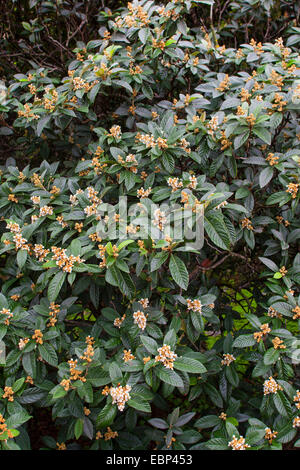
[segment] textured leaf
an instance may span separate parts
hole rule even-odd
[[[168,384],[172,385],[176,387],[183,387],[184,385],[182,380],[180,376],[174,371],[166,368],[162,366],[163,367],[159,366],[154,369],[157,376],[160,379],[164,382]]]
[[[58,271],[55,275],[51,281],[50,281],[48,289],[48,298],[50,302],[54,302],[58,296],[67,275],[67,273],[62,271]]]
[[[172,277],[177,284],[183,289],[186,290],[188,286],[189,282],[189,277],[188,272],[184,263],[178,256],[172,255],[171,256],[169,264],[169,267]]]
[[[192,373],[202,373],[206,372],[206,368],[198,361],[194,359],[186,357],[178,357],[174,362],[174,368],[180,370]]]

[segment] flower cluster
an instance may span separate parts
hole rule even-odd
[[[139,310],[133,313],[134,323],[135,324],[137,324],[139,328],[143,331],[146,327],[147,321],[145,314],[141,311]]]
[[[70,389],[71,385],[71,381],[76,381],[78,380],[82,382],[86,382],[86,377],[82,376],[84,371],[77,368],[78,363],[78,359],[73,360],[72,358],[68,361],[70,373],[70,377],[67,379],[63,379],[60,383],[61,386],[67,391]]]
[[[123,386],[119,385],[118,387],[111,387],[109,392],[112,398],[112,402],[113,404],[117,404],[119,411],[123,411],[125,407],[126,402],[130,400],[130,396],[129,392],[131,391],[131,386],[127,385]]]
[[[7,424],[4,422],[6,421],[3,416],[4,415],[0,414],[0,436],[1,436],[6,433],[6,434],[8,438],[12,438],[14,437],[10,429],[7,428]]]
[[[278,384],[272,376],[270,376],[269,379],[265,380],[263,386],[264,395],[273,394],[277,393],[278,391],[282,390],[282,389],[281,385]]]
[[[269,444],[272,444],[273,439],[275,439],[278,433],[278,431],[273,431],[273,433],[271,429],[267,427],[266,429],[265,427],[265,439],[269,441]]]
[[[14,392],[12,388],[13,387],[7,386],[5,386],[4,389],[4,395],[3,393],[2,398],[8,398],[6,399],[10,402],[13,402],[14,400]]]
[[[47,216],[48,215],[52,215],[53,213],[53,208],[50,206],[44,205],[46,206],[44,206],[40,208],[39,217]]]
[[[36,329],[34,332],[33,336],[32,334],[32,339],[34,339],[35,340],[37,344],[41,344],[42,346],[43,342],[43,334],[40,329]]]
[[[147,198],[150,194],[152,190],[151,186],[150,188],[146,189],[146,190],[143,188],[138,189],[137,192],[137,196],[142,199],[145,198]]]
[[[297,389],[296,394],[293,398],[294,403],[295,401],[295,407],[296,405],[297,409],[300,409],[300,391],[298,390]]]
[[[50,303],[49,312],[49,317],[50,317],[49,321],[47,325],[49,327],[54,327],[57,321],[57,317],[60,311],[60,305],[53,302]]]
[[[252,231],[253,229],[252,222],[246,217],[241,220],[242,228],[247,228],[245,229],[250,230]]]
[[[149,299],[147,298],[143,298],[138,301],[142,306],[144,309],[148,308],[149,304]]]
[[[25,103],[27,104],[24,104],[24,109],[19,109],[18,112],[18,116],[20,117],[24,117],[28,119],[31,118],[35,120],[39,119],[40,117],[39,115],[35,114],[32,110],[32,105],[28,104],[30,103]]]
[[[116,431],[111,431],[113,430],[109,427],[107,427],[107,431],[104,433],[104,437],[100,431],[97,431],[95,438],[97,440],[104,438],[105,441],[108,441],[117,437],[118,437],[118,432]]]
[[[122,133],[121,129],[119,125],[116,125],[112,126],[109,130],[108,136],[110,136],[116,138],[120,138],[120,137]]]
[[[224,355],[223,353],[223,358],[221,362],[222,365],[224,365],[228,366],[237,359],[231,354],[227,353],[225,353]]]
[[[226,206],[227,204],[228,206],[228,202],[226,201],[224,201],[222,202],[215,207],[214,210],[218,210]]]
[[[144,144],[147,148],[151,148],[155,147],[156,143],[156,142],[153,136],[151,135],[145,134],[141,134],[139,132],[136,136],[136,140]]]
[[[170,176],[167,181],[168,187],[169,185],[172,189],[172,192],[174,192],[180,188],[183,187],[183,182],[178,179],[180,178],[176,177],[172,178]]]
[[[219,121],[219,120],[218,116],[213,116],[207,124],[208,134],[212,136],[213,138],[214,134],[214,131],[216,131],[218,127]]]
[[[294,418],[293,421],[293,427],[296,428],[300,428],[300,417],[298,416]]]
[[[230,81],[229,75],[227,73],[224,78],[220,83],[218,87],[216,88],[217,90],[222,92],[226,90],[227,89],[228,89]]]
[[[282,341],[279,337],[275,337],[272,341],[274,349],[285,349],[286,347],[283,343],[283,339]]]
[[[271,328],[270,328],[268,323],[264,324],[263,323],[260,327],[261,332],[256,332],[253,334],[254,338],[257,342],[258,344],[262,339],[262,338],[268,334],[270,331],[271,333]]]
[[[2,309],[0,312],[0,314],[5,315],[5,319],[4,323],[7,325],[11,324],[10,323],[10,319],[13,318],[13,313],[9,310],[11,309],[3,308]]]
[[[124,349],[123,354],[123,361],[126,362],[130,361],[135,359],[135,356],[131,353],[131,349],[128,350]]]
[[[277,310],[270,306],[268,309],[267,315],[272,318],[281,318],[282,316]]]
[[[26,252],[30,252],[30,246],[25,238],[22,236],[21,231],[19,224],[13,222],[9,222],[6,226],[6,227],[10,232],[14,234],[13,237],[13,241],[15,245],[16,250],[22,249],[28,251]]]
[[[162,347],[158,348],[158,353],[159,353],[155,358],[155,362],[162,362],[163,365],[168,369],[172,369],[174,368],[173,364],[176,358],[178,357],[176,353],[172,351],[169,345],[164,344]]]
[[[201,313],[202,311],[202,306],[201,301],[197,299],[191,300],[192,299],[187,299],[187,308],[188,310],[192,310],[193,312],[197,312]]]
[[[156,209],[154,212],[154,217],[153,224],[158,227],[159,230],[162,231],[164,230],[165,223],[167,222],[167,218],[164,211],[159,210],[161,209]]]
[[[85,350],[84,351],[83,355],[80,356],[80,360],[81,359],[88,362],[88,363],[92,362],[92,359],[95,353],[94,347],[93,346],[95,342],[93,337],[89,336],[86,337],[86,342],[87,346]]]
[[[114,319],[114,326],[115,326],[119,328],[120,328],[126,317],[126,314],[125,314],[120,318],[118,317]]]
[[[250,445],[246,444],[245,438],[241,436],[238,438],[235,437],[233,434],[232,439],[228,444],[228,446],[232,448],[232,450],[245,450],[248,448],[250,448]]]
[[[23,339],[23,338],[20,339],[18,345],[19,350],[23,350],[27,343],[29,342],[29,338],[27,337]]]
[[[293,314],[294,312],[293,319],[295,320],[300,318],[300,307],[298,304],[296,307],[292,309]]]
[[[278,156],[274,156],[274,153],[269,153],[267,157],[266,156],[266,161],[268,161],[270,166],[273,166],[277,164],[279,160],[279,157]]]
[[[299,188],[299,184],[297,183],[289,183],[287,187],[287,188],[286,192],[291,194],[293,199],[295,199],[297,195]]]
[[[35,244],[33,248],[33,253],[34,253],[36,258],[37,258],[39,262],[43,262],[46,257],[50,252],[50,250],[49,249],[45,249],[43,245],[41,244]]]
[[[76,262],[80,263],[84,261],[78,256],[70,255],[69,257],[66,253],[66,251],[67,250],[53,246],[52,245],[51,250],[53,254],[51,259],[56,261],[56,265],[62,269],[65,272],[71,273],[74,265]]]

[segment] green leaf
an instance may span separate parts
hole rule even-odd
[[[20,269],[22,269],[26,262],[28,254],[27,250],[21,249],[17,252],[17,264]]]
[[[246,443],[252,446],[259,442],[260,440],[264,438],[265,434],[265,429],[259,429],[255,427],[250,426],[247,430],[245,437]]]
[[[71,253],[75,256],[79,256],[81,253],[81,243],[79,239],[77,238],[72,241],[70,245],[70,249]]]
[[[291,199],[291,195],[288,193],[284,191],[279,191],[281,192],[277,192],[268,197],[267,201],[266,202],[267,205],[279,204],[280,207],[290,200]]]
[[[256,343],[256,341],[253,335],[254,334],[249,334],[245,335],[241,335],[236,338],[233,343],[233,347],[240,348],[242,348],[252,346]]]
[[[147,336],[141,335],[140,338],[144,346],[149,353],[152,354],[156,355],[158,351],[158,345],[156,341],[154,339]]]
[[[164,420],[160,418],[153,418],[149,420],[148,419],[148,423],[155,427],[155,428],[162,429],[168,429],[169,426],[167,422]]]
[[[293,413],[292,408],[289,401],[285,396],[283,392],[279,391],[277,393],[273,394],[273,401],[276,408],[280,415],[291,418],[291,417]]]
[[[164,153],[162,157],[162,162],[163,166],[168,173],[172,174],[174,171],[175,165],[175,161],[172,155],[168,154],[169,153]]]
[[[120,368],[116,362],[112,362],[109,366],[109,372],[112,383],[116,383],[121,382],[122,378],[122,373]]]
[[[274,172],[273,168],[269,166],[268,166],[261,171],[259,175],[259,183],[261,188],[262,188],[268,184],[271,180],[273,176]]]
[[[224,221],[223,215],[219,213],[215,212],[216,213],[211,212],[204,217],[204,227],[207,234],[213,243],[219,247],[225,250],[230,250],[230,236],[227,228]]]
[[[48,298],[50,302],[54,302],[59,294],[59,293],[66,278],[67,274],[66,272],[60,271],[55,274],[55,275],[51,281],[50,281],[48,289]]]
[[[48,397],[48,391],[42,390],[41,389],[37,387],[32,387],[34,388],[30,388],[23,391],[22,396],[18,398],[20,404],[29,404],[34,403],[36,404],[39,400],[43,400],[47,395]],[[66,393],[63,388],[60,385],[56,386],[61,389]]]
[[[17,380],[16,381],[13,385],[12,387],[15,394],[16,393],[22,388],[22,387],[25,381],[24,377]]]
[[[183,388],[184,386],[183,382],[180,376],[174,371],[170,369],[168,369],[163,366],[160,365],[156,367],[155,366],[154,370],[157,377],[164,382],[173,386]]]
[[[279,351],[275,350],[274,348],[270,348],[264,355],[264,364],[267,365],[275,364],[279,358],[280,356],[280,355]]]
[[[136,240],[127,239],[129,240],[125,240],[118,245],[118,250],[120,251],[127,246],[135,241]]]
[[[202,363],[194,359],[187,357],[178,357],[174,362],[174,368],[179,370],[188,372],[193,373],[204,373],[206,372],[206,368],[202,365]]]
[[[250,134],[249,130],[248,129],[247,131],[242,133],[236,137],[235,136],[234,143],[234,149],[236,150],[242,146],[248,139]]]
[[[228,450],[228,442],[226,439],[222,438],[214,438],[205,443],[205,447],[210,450]]]
[[[79,439],[83,432],[83,419],[79,418],[78,418],[75,423],[74,430],[74,434],[76,439]]]
[[[21,426],[23,424],[33,417],[30,415],[24,410],[24,411],[17,412],[11,415],[10,415],[8,419],[6,419],[6,424],[8,428],[12,428]]]
[[[87,380],[92,386],[96,387],[100,387],[109,384],[111,381],[110,375],[105,371],[104,370],[102,366],[97,366],[89,368],[87,376]]]
[[[22,354],[22,351],[15,349],[11,351],[10,352],[7,356],[5,362],[5,366],[8,367],[9,367],[16,363],[19,359]]]
[[[59,384],[50,391],[52,392],[50,392],[54,401],[59,399],[67,395],[68,392],[60,385]]]
[[[37,135],[38,137],[41,136],[43,130],[46,125],[47,125],[51,118],[51,115],[47,115],[42,117],[38,120],[37,129]]]
[[[45,343],[41,344],[38,346],[39,352],[42,358],[49,364],[53,366],[57,366],[58,362],[58,358],[56,352],[54,348],[50,343]]]
[[[167,252],[163,251],[158,253],[152,259],[150,263],[150,272],[152,272],[160,268],[161,265],[167,260],[169,255]]]
[[[130,84],[124,80],[113,80],[113,82],[112,83],[120,86],[125,88],[126,89],[130,92],[131,95],[133,92],[132,88]]]
[[[235,368],[234,365],[230,365],[225,367],[225,375],[229,383],[234,387],[238,387],[239,383],[239,377]]]
[[[0,324],[0,340],[2,340],[5,336],[7,332],[7,326],[4,324]],[[1,352],[3,351],[0,351],[0,358],[1,356]],[[1,346],[0,348],[1,350]]]
[[[172,350],[175,347],[177,339],[175,330],[172,328],[171,327],[165,335],[163,340],[163,344],[169,345]]]
[[[145,44],[149,35],[149,29],[147,28],[141,28],[143,29],[139,29],[138,34],[139,38],[143,45],[144,44]]]
[[[132,360],[128,362],[127,362],[122,366],[122,370],[125,372],[135,372],[143,370],[143,363],[140,361],[136,360]]]
[[[222,397],[220,393],[212,384],[206,383],[204,386],[204,388],[205,392],[208,397],[217,407],[222,408],[223,406],[223,401]]]
[[[266,143],[269,145],[271,144],[272,137],[270,132],[265,128],[256,126],[254,126],[253,131],[253,133]]]
[[[194,425],[197,428],[204,429],[214,427],[220,424],[220,419],[218,416],[214,415],[206,415],[208,416],[204,416],[196,421]]]
[[[114,286],[119,287],[120,291],[126,296],[130,299],[132,298],[135,291],[135,287],[129,274],[124,272],[121,272],[114,264],[107,269],[105,277],[106,282]]]
[[[279,268],[278,267],[273,261],[268,258],[263,257],[259,257],[259,260],[263,262],[266,266],[274,272],[278,271]]]
[[[146,401],[140,399],[134,398],[135,399],[130,399],[127,403],[130,407],[143,412],[149,413],[151,412],[151,408],[149,403]]]
[[[189,282],[189,277],[188,272],[184,263],[180,258],[174,255],[171,255],[169,266],[170,272],[173,279],[182,289],[186,290],[188,286]]]
[[[97,429],[102,428],[104,428],[111,425],[117,413],[117,406],[115,405],[110,404],[106,404],[102,410],[100,412],[96,420],[96,423]]]
[[[135,174],[130,171],[125,171],[124,173],[125,175],[125,179],[124,177],[125,184],[127,191],[129,191],[134,187],[135,183]]]

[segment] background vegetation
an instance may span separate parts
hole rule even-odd
[[[0,444],[3,449],[251,449],[292,449],[300,446],[299,337],[299,234],[300,88],[298,47],[300,42],[299,9],[294,0],[180,1],[77,1],[11,0],[0,2],[0,161],[1,165],[0,332],[2,359],[0,382]],[[156,219],[162,238],[156,243],[147,235],[137,241],[131,235],[139,231],[140,218],[130,225],[128,221],[105,219],[96,213],[125,195],[131,203],[143,203],[148,209],[165,201],[204,207],[205,246],[199,251],[192,250],[187,239],[175,241],[165,236],[163,217]],[[110,222],[127,223],[127,240],[109,240]],[[107,237],[99,236],[102,221],[108,229]]]

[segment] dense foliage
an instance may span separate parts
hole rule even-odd
[[[0,51],[1,220],[0,369],[0,445],[4,449],[46,448],[51,449],[277,449],[299,447],[300,409],[299,346],[300,304],[299,300],[300,258],[298,251],[299,233],[300,135],[299,12],[294,1],[264,0],[174,0],[167,2],[136,0],[131,2],[10,0],[2,8]],[[194,249],[186,236],[172,237],[164,229],[168,217],[175,222],[177,212],[160,211],[162,203],[191,208],[191,228],[197,223],[197,207],[204,211],[204,246]],[[122,196],[139,210],[129,219],[123,217]],[[126,236],[114,239],[114,230],[122,225]],[[146,214],[156,214],[149,227],[144,229]],[[113,204],[117,213],[106,212]],[[149,231],[155,226],[157,238]]]

